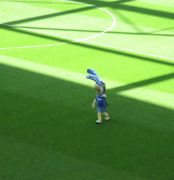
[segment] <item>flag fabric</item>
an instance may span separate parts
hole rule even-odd
[[[102,82],[99,77],[93,69],[88,68],[87,71],[87,73],[86,78],[92,80],[96,82],[96,84],[101,85],[102,83]]]

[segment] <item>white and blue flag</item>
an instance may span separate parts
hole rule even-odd
[[[96,82],[96,84],[100,85],[101,87],[102,83],[102,82],[99,77],[94,70],[89,68],[88,70],[87,68],[87,73],[86,78],[92,80]]]

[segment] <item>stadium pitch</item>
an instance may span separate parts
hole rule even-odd
[[[173,134],[174,126],[174,53],[173,49],[174,33],[174,5],[172,0],[119,0],[115,1],[107,0],[81,0],[77,1],[51,0],[0,0],[0,7],[0,134],[0,180],[54,180],[58,179],[63,180],[99,180],[172,180],[174,176],[174,154]],[[109,123],[104,123],[98,127],[95,123],[97,113],[90,107],[95,94],[92,83],[85,79],[86,71],[89,67],[95,69],[106,82],[109,106],[108,108],[111,119]]]

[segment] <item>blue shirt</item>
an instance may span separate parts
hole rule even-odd
[[[96,95],[96,103],[97,107],[106,107],[107,106],[106,103],[105,98],[100,95]]]

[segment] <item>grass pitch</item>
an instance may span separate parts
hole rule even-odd
[[[173,50],[174,30],[174,6],[172,0],[158,0],[154,2],[147,0],[90,1],[86,0],[77,1],[29,0],[1,0],[0,5],[0,108],[0,180],[53,180],[57,179],[66,180],[99,180],[172,180],[174,176],[173,168],[174,164],[173,146],[174,114],[174,79],[173,66],[174,54]],[[86,69],[90,67],[94,68],[105,81],[108,86],[107,92],[109,105],[108,109],[111,116],[111,122],[104,122],[100,127],[95,124],[96,112],[90,107],[95,94],[92,88],[93,83],[85,79]]]

